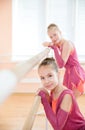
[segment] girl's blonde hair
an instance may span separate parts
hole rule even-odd
[[[56,24],[53,23],[51,24],[47,27],[47,31],[49,31],[53,29],[54,29],[60,32],[61,34],[61,32],[59,28]]]

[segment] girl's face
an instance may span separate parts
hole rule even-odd
[[[51,65],[47,65],[45,66],[41,66],[38,71],[41,81],[41,82],[43,86],[44,87],[49,90],[53,90],[57,85],[58,83],[57,72],[53,69]]]
[[[50,38],[53,44],[55,44],[55,45],[59,43],[60,42],[62,37],[61,38],[61,34],[58,30],[54,29],[52,29],[48,31],[48,35]]]

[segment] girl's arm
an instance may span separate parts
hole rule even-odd
[[[45,47],[49,47],[50,46],[54,44],[51,42],[44,42],[42,45]]]
[[[62,52],[61,56],[65,64],[66,64],[67,61],[71,53],[74,48],[72,44],[73,43],[71,43],[68,41],[64,41]]]
[[[69,45],[67,41],[64,41],[63,45],[62,52],[59,50],[57,46],[53,45],[49,46],[50,47],[54,50],[55,58],[59,67],[59,68],[63,68],[67,61],[71,52],[73,49],[72,43],[71,45],[69,42]]]
[[[48,92],[44,87],[42,87],[38,89],[36,93],[36,95],[39,95],[39,92],[42,91],[45,93],[45,97],[50,104],[51,104],[51,97]]]
[[[70,103],[69,105],[70,101],[68,102],[68,101],[66,102],[67,98],[65,97],[57,113],[56,114],[53,112],[51,107],[47,99],[46,100],[46,96],[44,92],[42,91],[40,91],[39,94],[40,97],[41,95],[41,100],[44,107],[45,112],[48,119],[52,126],[53,126],[54,130],[62,130],[63,129],[68,118],[70,107]],[[69,103],[67,105],[67,102]]]

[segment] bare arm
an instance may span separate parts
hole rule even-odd
[[[67,112],[70,112],[72,105],[72,99],[71,95],[67,94],[64,96],[64,97],[60,106],[60,108]]]
[[[54,44],[51,42],[45,42],[41,44],[45,47],[48,47]]]
[[[68,41],[64,41],[62,52],[61,56],[64,62],[65,63],[66,63],[73,49],[73,45]]]

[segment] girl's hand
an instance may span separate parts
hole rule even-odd
[[[43,92],[45,97],[46,97],[48,101],[50,101],[50,97],[48,92],[45,88],[41,87],[43,88],[39,88],[36,93],[36,94],[41,96],[40,93]]]
[[[45,42],[44,41],[43,46],[47,47],[53,44],[50,42]]]
[[[44,93],[49,95],[48,91],[44,88],[42,87],[43,88],[39,88],[36,93],[38,95],[40,91],[43,91]]]

